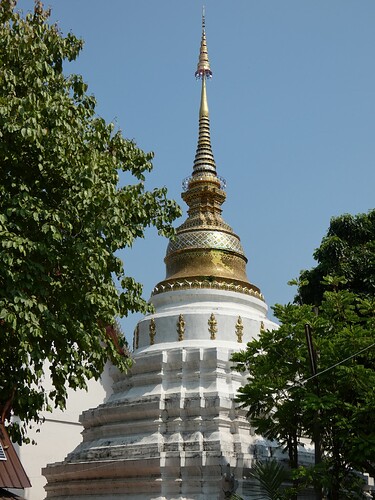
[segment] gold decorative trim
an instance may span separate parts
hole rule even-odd
[[[185,328],[186,323],[185,322],[182,314],[180,314],[179,317],[177,324],[177,328],[178,338],[179,341],[183,341],[184,340]]]
[[[216,338],[216,334],[218,331],[217,325],[217,321],[213,313],[212,312],[209,321],[208,319],[208,323],[209,327],[208,330],[210,334],[210,338],[211,340],[215,340]]]
[[[156,329],[155,319],[153,318],[151,318],[149,325],[149,329],[150,345],[154,345],[155,341]]]
[[[215,289],[242,293],[256,298],[265,302],[264,296],[259,292],[253,289],[240,284],[237,284],[232,282],[218,281],[216,280],[212,281],[205,279],[200,280],[194,279],[191,280],[183,279],[178,281],[168,282],[162,282],[155,286],[152,292],[153,295],[170,291],[175,291],[187,289]]]
[[[192,229],[197,230],[201,229],[212,230],[219,230],[229,232],[227,233],[233,232],[232,228],[220,218],[209,213],[204,213],[197,211],[197,213],[189,214],[189,218],[182,224],[177,229],[177,235],[188,231]]]
[[[239,239],[236,235],[218,230],[204,230],[200,229],[198,230],[193,230],[178,234],[175,239],[170,241],[167,250],[167,255],[173,252],[189,248],[195,249],[199,248],[222,249],[238,253],[244,255],[243,249]]]
[[[243,321],[240,315],[236,323],[235,330],[237,338],[237,342],[240,343],[244,342],[243,341],[243,328],[244,330]]]
[[[216,184],[223,191],[226,187],[226,180],[222,177],[213,172],[209,172],[203,171],[205,172],[194,172],[194,174],[190,176],[185,178],[182,182],[182,187],[185,192],[191,187],[191,184],[195,184],[198,182],[202,182],[206,183],[208,182]]]

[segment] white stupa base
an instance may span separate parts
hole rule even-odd
[[[238,388],[246,383],[246,375],[233,370],[230,360],[232,353],[245,348],[247,342],[258,335],[261,328],[274,328],[278,326],[266,319],[267,305],[259,298],[231,291],[203,289],[167,292],[151,297],[156,311],[141,320],[135,334],[135,364],[127,376],[114,371],[113,393],[106,403],[84,413],[81,420],[84,427],[82,443],[63,461],[45,468],[47,499],[62,500],[162,499],[209,500],[229,498],[232,492],[249,497],[249,491],[257,491],[248,478],[248,471],[257,458],[282,455],[273,443],[259,444],[258,436],[254,436],[244,410],[239,408],[235,401]],[[182,316],[185,323],[182,336],[178,327]],[[243,326],[239,337],[237,321],[240,316]],[[214,334],[209,330],[214,316],[216,328]]]
[[[62,463],[52,464],[44,470],[48,480],[47,497],[60,500],[129,498],[134,499],[214,499],[225,498],[225,493],[236,489],[238,494],[242,489],[243,478],[252,464],[254,439],[244,411],[237,408],[234,400],[238,387],[245,382],[243,376],[231,369],[230,355],[238,347],[236,343],[225,342],[215,346],[206,341],[199,343],[184,342],[172,347],[165,345],[153,346],[137,354],[134,367],[128,377],[115,372],[114,392],[107,403],[84,413],[81,420],[84,426],[83,441]]]

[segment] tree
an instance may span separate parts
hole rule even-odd
[[[318,264],[310,270],[301,271],[300,284],[296,300],[300,303],[319,305],[322,300],[325,287],[322,282],[324,277],[328,275],[345,278],[344,288],[360,294],[375,295],[375,208],[364,214],[359,214],[355,216],[347,214],[331,219],[329,229],[320,246],[314,253],[314,257]]]
[[[167,198],[165,187],[147,191],[144,186],[145,174],[152,169],[152,154],[143,151],[95,114],[95,98],[87,94],[87,86],[79,75],[64,75],[63,63],[77,58],[83,43],[72,34],[63,37],[57,26],[49,23],[49,13],[36,1],[34,13],[21,17],[11,0],[0,0],[0,159],[0,322],[1,340],[0,415],[3,420],[10,416],[10,411],[19,416],[24,425],[11,424],[9,429],[14,439],[22,440],[29,422],[39,420],[40,411],[54,405],[65,408],[67,388],[85,388],[87,379],[101,376],[104,365],[109,358],[123,371],[132,363],[123,348],[126,341],[112,333],[116,318],[134,311],[146,312],[150,308],[143,298],[141,285],[125,274],[122,262],[115,254],[118,250],[132,245],[135,238],[143,237],[146,226],[153,226],[166,237],[173,235],[172,222],[180,213],[179,205]],[[47,361],[54,389],[48,396],[43,389],[44,372]],[[119,171],[125,172],[129,181],[128,185],[119,186]]]
[[[337,291],[344,290],[353,292],[362,298],[367,298],[372,304],[375,294],[375,210],[373,209],[366,213],[355,215],[346,214],[331,219],[329,229],[320,246],[314,253],[314,257],[319,264],[310,270],[305,270],[300,273],[298,292],[295,299],[296,304],[313,304],[319,307],[323,299],[324,293],[327,288]],[[345,437],[346,453],[357,454],[356,458],[351,457],[359,470],[367,470],[371,475],[375,476],[374,462],[366,452],[372,453],[374,449],[374,434],[369,431],[365,434],[368,438],[360,437],[350,452],[351,440]],[[366,402],[369,408],[374,407],[374,400]],[[361,423],[361,427],[366,426],[366,417]],[[371,316],[371,306],[367,313]],[[368,327],[373,330],[373,323]],[[371,418],[367,423],[370,428]],[[325,276],[331,276],[327,281]],[[371,329],[370,331],[369,341],[371,338]],[[371,443],[366,440],[370,439]]]
[[[324,259],[324,250],[338,241],[328,243],[330,235],[323,239],[322,246],[314,253],[321,257],[317,269],[323,273],[325,269],[339,272],[345,268],[350,279],[335,274],[325,277],[319,285],[319,294],[305,278],[319,274],[316,270],[302,272],[297,303],[274,307],[275,315],[281,322],[279,330],[261,332],[259,338],[249,343],[246,350],[233,356],[237,369],[249,371],[249,383],[240,389],[238,399],[242,406],[248,407],[248,414],[257,432],[280,442],[288,450],[292,469],[298,470],[298,444],[303,436],[314,440],[317,418],[319,422],[324,461],[308,473],[294,476],[309,478],[329,492],[329,498],[356,498],[355,485],[358,481],[353,471],[366,472],[374,476],[375,432],[372,424],[375,405],[374,389],[375,385],[375,355],[374,342],[375,320],[375,300],[370,284],[375,282],[375,273],[367,250],[373,246],[375,232],[366,229],[367,236],[363,239],[363,219],[373,221],[373,211],[367,216],[343,216],[343,220],[359,221],[359,230],[351,223],[348,236],[341,232],[341,238],[348,242],[343,253],[336,253],[337,263],[330,252]],[[309,355],[305,338],[305,324],[311,325],[318,362],[318,377],[312,378],[309,369]],[[360,254],[361,242],[364,246],[363,254],[368,256],[367,276],[362,289],[356,273],[362,273],[362,268],[357,270],[353,258],[349,260],[348,255]],[[315,297],[310,304],[302,304],[301,296]],[[357,241],[355,234],[361,235]],[[328,235],[332,232],[332,223]]]
[[[317,317],[312,307],[293,304],[275,306],[275,314],[281,322],[280,329],[261,332],[259,338],[250,342],[246,350],[232,356],[238,370],[248,370],[249,382],[239,390],[238,399],[242,407],[248,407],[248,415],[257,433],[278,441],[285,447],[289,454],[291,468],[297,470],[299,466],[298,447],[303,438],[314,439],[314,425],[318,416],[321,434],[321,442],[324,453],[324,466],[317,469],[315,479],[332,492],[338,492],[354,470],[374,474],[375,432],[372,424],[375,401],[374,309],[375,299],[360,298],[351,291],[326,291]],[[315,347],[319,354],[318,373],[319,392],[309,372],[309,361],[304,328],[307,322],[313,327]]]
[[[306,306],[301,307],[291,304],[285,306],[277,305],[273,308],[275,315],[282,323],[279,329],[273,330],[262,330],[258,339],[254,339],[247,344],[246,350],[232,355],[237,370],[248,372],[248,382],[245,386],[240,388],[237,399],[241,406],[248,409],[248,416],[257,433],[268,439],[278,441],[288,454],[291,470],[297,470],[299,466],[298,450],[305,430],[304,421],[303,403],[306,397],[311,391],[311,385],[299,384],[309,376],[308,359],[308,352],[305,339],[304,328],[305,321],[314,322],[316,317],[310,307]],[[298,485],[295,481],[293,487],[297,489]]]

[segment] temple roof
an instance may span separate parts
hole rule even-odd
[[[0,488],[9,488],[20,489],[27,488],[31,486],[30,482],[20,461],[18,456],[15,451],[12,443],[10,440],[6,430],[4,424],[0,423]]]

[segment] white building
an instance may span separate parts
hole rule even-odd
[[[183,199],[189,207],[187,220],[177,229],[177,237],[169,243],[166,258],[166,279],[155,287],[151,299],[156,311],[139,322],[134,334],[134,366],[128,375],[114,373],[113,393],[106,403],[82,413],[83,442],[61,462],[49,465],[44,471],[48,481],[46,498],[55,500],[166,499],[210,499],[229,498],[231,491],[245,496],[249,483],[245,476],[254,458],[254,449],[264,454],[270,453],[269,446],[256,441],[243,410],[238,409],[234,400],[238,387],[246,382],[244,376],[231,370],[230,354],[242,348],[264,328],[276,327],[267,317],[267,306],[259,289],[248,281],[246,270],[247,260],[238,237],[221,216],[221,206],[225,200],[224,181],[218,177],[210,139],[210,129],[206,90],[206,81],[211,74],[207,51],[204,23],[196,76],[202,80],[198,143],[192,175],[184,181]]]
[[[47,481],[42,474],[42,469],[49,463],[59,460],[63,460],[70,451],[81,442],[82,426],[79,421],[79,416],[85,409],[96,406],[106,400],[112,391],[112,380],[109,374],[109,367],[106,368],[99,382],[93,380],[88,382],[88,391],[78,390],[68,390],[67,407],[65,411],[54,409],[52,413],[45,412],[41,415],[46,419],[41,426],[35,426],[28,431],[28,437],[37,444],[23,444],[22,446],[14,445],[22,464],[31,482],[31,488],[26,488],[21,496],[28,500],[42,500],[46,496],[44,488]],[[47,391],[49,386],[47,382],[45,386]]]

